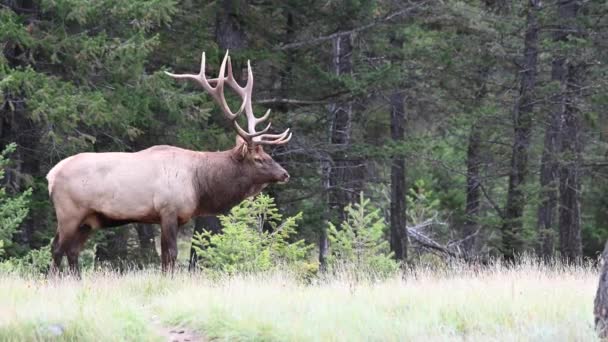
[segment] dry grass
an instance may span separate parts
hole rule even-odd
[[[592,305],[597,283],[597,271],[589,267],[572,268],[544,267],[526,262],[511,270],[496,264],[479,272],[457,265],[443,271],[433,271],[419,268],[404,279],[396,278],[380,282],[354,281],[346,275],[312,285],[306,285],[295,281],[285,273],[260,276],[235,276],[213,281],[200,275],[180,274],[171,279],[152,272],[135,272],[124,275],[97,272],[85,275],[82,281],[64,279],[53,282],[14,276],[0,276],[0,340],[16,341],[53,339],[86,341],[147,340],[162,340],[151,322],[157,318],[166,326],[183,326],[198,332],[210,339],[281,341],[355,341],[366,340],[383,341],[424,340],[437,341],[592,341],[596,339],[593,327]]]

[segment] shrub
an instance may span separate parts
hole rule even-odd
[[[11,256],[9,252],[12,245],[12,237],[15,232],[28,213],[29,200],[32,190],[29,189],[15,196],[9,196],[5,187],[0,187],[0,260]],[[17,146],[13,143],[7,146],[0,154],[0,181],[4,178],[5,168],[10,162],[6,155],[13,153]]]
[[[15,273],[23,275],[40,275],[46,273],[49,268],[49,262],[51,259],[51,249],[50,245],[37,249],[30,250],[25,256],[17,258],[11,258],[0,262],[0,273]]]
[[[302,213],[284,219],[277,209],[273,198],[267,195],[262,194],[252,199],[248,199],[232,209],[229,215],[219,217],[222,224],[223,229],[221,234],[214,234],[205,230],[193,237],[193,246],[199,260],[198,265],[203,269],[225,273],[245,273],[269,271],[280,266],[290,267],[294,270],[306,270],[310,273],[310,267],[306,261],[309,253],[313,246],[305,244],[304,239],[293,243],[288,240],[295,234],[298,220],[302,218]]]
[[[328,229],[328,236],[330,243],[330,253],[327,258],[328,269],[337,272],[341,271],[354,272],[358,274],[368,274],[372,277],[386,277],[395,273],[398,269],[398,263],[392,258],[393,254],[390,250],[389,244],[384,237],[387,226],[380,214],[380,210],[370,205],[370,200],[365,198],[361,192],[359,203],[350,204],[345,208],[346,218],[341,224],[339,230],[330,222]]]

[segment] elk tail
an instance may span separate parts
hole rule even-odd
[[[70,160],[75,156],[71,156],[62,160],[58,163],[47,173],[46,177],[48,184],[48,188],[49,196],[52,197],[52,194],[55,181],[57,174],[69,160]]]

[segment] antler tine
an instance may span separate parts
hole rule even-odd
[[[247,63],[248,74],[248,78],[247,83],[245,88],[249,95],[251,101],[252,97],[253,81],[254,80],[250,60],[248,60]],[[261,117],[257,118],[253,115],[253,111],[250,112],[252,116],[248,116],[248,120],[251,119],[253,127],[259,123],[265,121],[269,116],[271,109],[268,109],[265,114]]]
[[[227,70],[227,74],[224,78],[224,79],[231,88],[242,98],[244,98],[246,94],[245,91],[246,87],[247,89],[247,85],[244,87],[240,86],[234,77],[232,69],[231,61],[231,57],[229,55],[228,57]],[[211,84],[217,84],[219,77],[217,78],[210,79],[207,81]]]
[[[264,130],[260,131],[256,131],[255,127],[260,123],[266,120],[269,116],[271,110],[269,108],[266,112],[262,117],[256,118],[253,112],[252,101],[252,94],[254,79],[250,61],[249,59],[247,62],[247,68],[248,76],[246,85],[243,89],[246,95],[247,99],[247,105],[245,109],[245,113],[247,118],[248,130],[250,137],[257,137],[261,136],[267,132],[271,126],[270,121]],[[253,142],[257,143],[258,139],[254,139]]]
[[[248,77],[246,85],[242,88],[234,77],[228,49],[221,64],[218,77],[214,79],[207,79],[205,75],[205,67],[206,59],[204,51],[202,54],[200,71],[197,75],[191,74],[175,74],[164,71],[169,76],[180,79],[185,78],[194,80],[202,86],[214,99],[220,107],[225,117],[233,123],[233,126],[237,133],[250,144],[261,144],[265,145],[276,144],[283,144],[287,142],[291,139],[291,134],[288,129],[281,134],[266,134],[269,130],[271,126],[270,121],[264,129],[260,131],[256,131],[256,125],[267,120],[271,111],[269,108],[262,117],[256,118],[253,112],[252,99],[252,95],[254,80],[250,60],[247,61]],[[234,90],[242,99],[242,103],[238,111],[234,114],[230,109],[224,96],[224,85],[226,84]],[[244,110],[247,121],[247,131],[243,130],[236,120]]]
[[[271,139],[284,138],[289,133],[290,129],[288,127],[283,133],[277,134],[266,134],[262,137],[259,138],[263,139],[266,138]]]
[[[288,138],[281,139],[269,140],[265,140],[255,143],[262,145],[281,145],[285,144],[290,141],[292,137],[292,133],[291,133],[286,137]]]
[[[265,114],[261,117],[259,118],[255,118],[255,123],[257,124],[264,121],[269,117],[271,110],[272,109],[268,109]]]
[[[291,138],[292,137],[292,133],[291,133],[289,128],[282,133],[280,134],[265,134],[260,136],[255,139],[254,138],[254,142],[258,144],[269,145],[278,145],[287,143]],[[265,139],[273,139],[271,140],[263,140]]]
[[[244,110],[246,105],[246,101],[243,101],[238,111],[234,113],[230,110],[223,94],[224,83],[227,79],[229,86],[242,95],[242,91],[232,76],[232,70],[231,66],[228,67],[229,71],[229,78],[225,77],[226,61],[230,62],[229,52],[228,49],[220,67],[218,78],[209,80],[205,77],[206,57],[205,52],[202,53],[200,70],[197,75],[191,74],[175,74],[164,71],[166,74],[174,78],[181,79],[190,79],[194,80],[202,86],[219,104],[224,114],[230,121],[234,121]],[[211,86],[210,82],[215,83],[215,87]]]
[[[205,74],[206,61],[206,57],[205,52],[202,52],[201,63],[198,76],[203,79],[206,79]]]
[[[245,132],[235,120],[234,122],[235,128],[240,132],[247,135],[250,138],[254,138],[264,134],[270,129],[271,125],[271,123],[268,123],[268,124],[262,131],[250,133],[249,132]]]
[[[227,79],[230,87],[236,91],[243,97],[241,93],[238,88],[240,88],[234,79],[232,75],[232,70],[230,58],[227,50],[226,54],[222,62],[217,80],[217,82],[214,93],[215,93],[216,99],[219,103],[225,116],[231,121],[235,122],[236,118],[246,109],[247,105],[247,98],[244,98],[242,103],[239,109],[236,113],[232,113],[226,101],[223,90],[224,90],[224,83]],[[228,67],[229,73],[228,77],[225,76],[226,62],[228,62]]]
[[[209,92],[212,92],[213,88],[211,86],[207,81],[205,77],[205,52],[202,53],[200,72],[197,74],[176,74],[165,71],[164,70],[165,74],[177,79],[191,79],[197,81],[203,88]]]

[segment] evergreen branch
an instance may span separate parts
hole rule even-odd
[[[479,181],[478,183],[481,190],[484,196],[488,201],[493,208],[502,219],[504,219],[505,215],[503,211],[494,200],[490,197],[482,183],[482,182]]]
[[[327,35],[317,37],[307,40],[280,45],[274,49],[283,51],[293,49],[297,49],[303,47],[313,46],[338,37],[351,35],[360,32],[364,31],[385,23],[393,19],[404,16],[410,13],[426,4],[426,1],[420,3],[410,7],[393,12],[377,20],[375,20],[365,25],[348,30],[340,31]]]
[[[304,100],[284,98],[269,98],[267,99],[263,99],[255,101],[255,103],[260,104],[286,104],[305,105],[326,104],[330,103],[329,101],[311,100]]]

